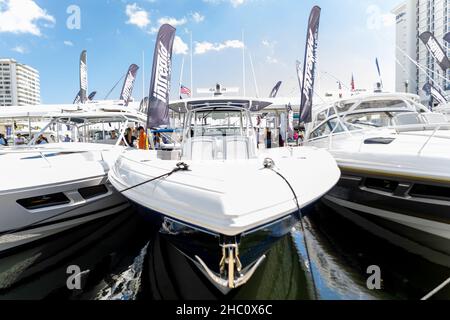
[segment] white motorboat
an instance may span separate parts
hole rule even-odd
[[[362,95],[323,106],[315,110],[312,124],[307,129],[307,145],[327,149],[335,158],[342,172],[342,176],[337,186],[323,198],[326,203],[335,208],[340,213],[357,224],[410,251],[421,255],[436,263],[450,265],[450,159],[450,126],[441,114],[433,113],[421,104],[418,96],[398,93],[378,93],[367,95]]]
[[[20,123],[30,123],[29,129],[36,123],[47,123],[28,145],[0,148],[0,161],[2,169],[0,173],[0,254],[29,243],[58,233],[105,216],[121,212],[129,206],[126,199],[115,191],[109,183],[107,173],[121,152],[127,148],[123,138],[126,127],[145,123],[146,116],[123,107],[105,105],[63,112],[54,108],[39,107],[17,107],[13,110],[3,110],[0,114],[0,123],[6,126],[9,122],[14,137],[14,127]],[[55,128],[55,143],[51,143],[50,137],[45,137],[49,143],[36,145],[39,135],[47,133],[49,128]],[[102,137],[107,138],[106,131],[118,131],[114,140],[114,133],[106,139],[97,140],[96,131],[103,129]],[[77,142],[61,142],[65,139]]]
[[[335,185],[341,173],[328,151],[304,147],[292,148],[258,149],[256,130],[252,123],[251,111],[256,112],[270,106],[272,102],[242,98],[216,97],[175,102],[170,105],[171,111],[183,113],[184,124],[181,149],[170,152],[128,150],[121,155],[109,174],[110,182],[135,205],[171,243],[193,261],[206,276],[221,290],[226,292],[243,284],[249,279],[264,259],[266,253],[275,242],[288,234],[301,217],[300,210],[312,205]]]

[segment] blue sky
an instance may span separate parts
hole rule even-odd
[[[212,87],[217,81],[227,86],[242,87],[242,33],[244,29],[246,50],[252,55],[260,96],[267,96],[277,80],[285,81],[278,95],[298,95],[298,87],[295,75],[295,59],[303,60],[307,20],[311,7],[318,4],[322,9],[319,43],[319,57],[317,91],[322,94],[329,90],[337,90],[336,81],[329,74],[342,80],[347,87],[353,72],[357,87],[372,88],[377,78],[374,58],[379,57],[386,90],[394,90],[395,62],[395,22],[390,12],[401,1],[397,0],[301,0],[138,0],[0,0],[0,57],[12,57],[39,70],[41,78],[41,95],[43,103],[71,103],[78,90],[78,56],[83,49],[88,50],[89,80],[89,89],[98,91],[98,98],[103,98],[124,73],[131,62],[141,66],[134,94],[136,99],[142,98],[142,54],[145,53],[145,92],[149,90],[150,72],[157,27],[164,21],[176,24],[178,38],[174,58],[172,95],[176,98],[182,59],[186,60],[183,84],[190,86],[189,61],[189,31],[193,33],[194,64],[194,88]],[[70,5],[76,5],[80,10],[80,29],[67,28],[67,21],[73,11],[67,12]],[[246,58],[247,76],[246,83],[248,96],[256,94],[248,52]],[[120,87],[113,92],[112,97],[118,98]]]

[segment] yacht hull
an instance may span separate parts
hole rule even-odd
[[[403,176],[372,174],[363,174],[350,171],[344,171],[339,183],[324,197],[324,202],[338,213],[374,234],[385,239],[398,246],[402,247],[408,251],[420,255],[432,262],[450,267],[450,197],[447,201],[445,197],[437,198],[436,193],[450,190],[450,185],[442,182],[409,179]]]

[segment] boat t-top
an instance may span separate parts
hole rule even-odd
[[[105,105],[81,109],[73,106],[61,107],[38,106],[6,108],[0,114],[0,127],[9,128],[11,139],[10,147],[0,147],[0,158],[3,169],[0,174],[0,252],[15,249],[23,245],[55,234],[94,220],[123,211],[129,206],[126,199],[115,191],[108,182],[107,174],[120,153],[128,147],[124,138],[126,129],[145,123],[146,116],[121,106]],[[28,144],[16,145],[17,129],[22,125],[30,134]]]

